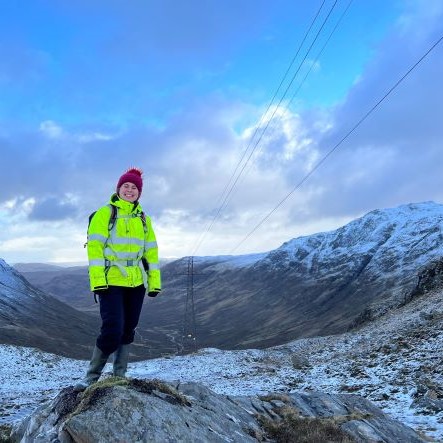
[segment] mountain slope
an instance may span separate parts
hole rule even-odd
[[[96,319],[83,314],[36,289],[11,267],[0,259],[0,335],[2,343],[36,347],[46,351],[76,358],[85,358],[89,356],[94,343],[98,325]]]
[[[416,285],[418,272],[429,262],[443,255],[443,239],[440,228],[443,221],[443,205],[428,202],[401,206],[397,208],[373,211],[337,230],[294,239],[267,254],[257,255],[248,261],[238,257],[194,258],[195,285],[194,292],[198,345],[213,346],[225,349],[239,349],[277,345],[298,338],[341,333],[358,324],[364,319],[374,318],[405,301],[405,296]],[[157,332],[157,341],[163,333],[165,346],[173,350],[181,340],[186,288],[187,259],[182,259],[163,267],[165,287],[164,295],[153,303],[142,314],[141,328],[150,333]]]
[[[33,287],[24,277],[0,259],[0,343],[34,347],[38,348],[44,351],[74,358],[89,359],[100,328],[100,321],[98,317],[83,313]],[[138,360],[151,357],[150,348],[141,342],[131,348],[131,358]]]
[[[13,266],[35,287],[78,310],[98,316],[99,314],[98,304],[95,303],[93,295],[90,290],[88,271],[87,266],[69,267],[64,268],[60,267],[52,269],[50,267],[32,271],[33,267],[29,265],[19,267]]]

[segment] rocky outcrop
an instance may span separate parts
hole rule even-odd
[[[428,292],[443,289],[443,259],[441,258],[433,262],[432,262],[423,269],[419,274],[417,283],[415,287],[408,295],[405,301],[411,301],[414,297],[422,295]]]
[[[423,441],[413,430],[388,417],[368,401],[356,395],[312,393],[272,394],[261,397],[233,397],[216,394],[207,388],[195,383],[187,383],[176,386],[155,380],[122,379],[110,378],[100,382],[83,392],[77,394],[72,387],[63,389],[56,398],[42,406],[15,428],[11,436],[11,441],[27,443],[74,443],[95,443],[115,441],[138,442],[239,442],[276,441],[284,437],[288,441],[295,441],[293,436],[297,435],[297,441],[364,442],[419,442]]]

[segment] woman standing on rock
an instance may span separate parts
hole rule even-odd
[[[151,297],[157,296],[161,290],[161,279],[156,238],[149,217],[144,214],[139,201],[143,186],[142,171],[132,167],[119,178],[116,189],[116,193],[111,196],[109,204],[98,209],[91,218],[88,233],[87,249],[89,262],[89,275],[91,291],[99,298],[102,325],[84,381],[76,385],[77,390],[85,388],[98,380],[110,355],[114,353],[113,368],[113,375],[124,377],[127,369],[130,343],[134,340],[135,329],[138,323],[145,294]]]

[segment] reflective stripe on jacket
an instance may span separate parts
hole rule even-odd
[[[89,264],[89,274],[91,291],[110,286],[117,286],[134,287],[143,284],[151,291],[161,289],[161,278],[158,257],[158,249],[155,235],[150,218],[146,215],[146,230],[142,220],[142,209],[139,203],[126,202],[115,194],[111,197],[110,204],[117,207],[117,218],[113,227],[109,232],[109,222],[111,214],[111,210],[109,205],[101,207],[94,215],[89,226],[87,248]],[[149,268],[146,273],[143,267],[142,258],[148,263]]]

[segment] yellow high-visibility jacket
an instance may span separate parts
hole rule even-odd
[[[113,194],[108,205],[99,208],[92,218],[88,230],[87,254],[88,252],[90,286],[91,290],[104,289],[110,286],[136,287],[142,284],[150,291],[161,291],[161,277],[158,256],[158,249],[155,234],[151,224],[151,219],[146,215],[146,229],[142,220],[142,209],[139,203],[132,203],[119,198],[117,194]],[[109,223],[111,215],[111,204],[117,208],[117,220],[109,232]],[[143,257],[148,264],[149,269],[145,271],[142,261]]]

